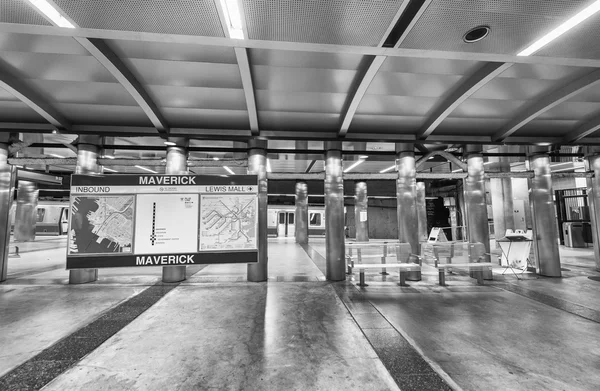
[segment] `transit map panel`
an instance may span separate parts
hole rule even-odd
[[[221,263],[246,263],[257,262],[258,200],[258,181],[256,175],[216,176],[190,175],[71,175],[71,213],[66,269],[144,266],[168,266]]]

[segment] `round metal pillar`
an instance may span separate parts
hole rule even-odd
[[[98,163],[98,157],[100,149],[97,145],[80,143],[78,145],[76,174],[98,174],[102,173],[102,167]],[[69,270],[69,284],[81,284],[96,281],[98,277],[98,269],[76,269],[74,270]]]
[[[356,238],[356,242],[369,242],[368,227],[368,206],[367,183],[363,181],[355,182],[355,216]]]
[[[36,183],[28,181],[19,180],[17,188],[17,204],[15,213],[14,234],[14,240],[21,242],[34,241],[36,232],[37,211],[37,207],[39,195],[39,191]]]
[[[7,270],[9,247],[10,238],[11,208],[13,200],[16,172],[15,168],[8,164],[8,145],[4,143],[0,143],[0,282],[5,281],[7,277]]]
[[[177,175],[188,174],[188,165],[187,167],[188,153],[187,148],[189,144],[189,140],[182,138],[169,138],[169,141],[176,144],[168,146],[167,145],[165,173]],[[182,281],[186,279],[186,266],[177,265],[179,266],[168,266],[162,268],[162,281],[168,283],[173,283]]]
[[[253,282],[260,282],[267,281],[268,277],[268,247],[267,224],[267,205],[268,201],[267,174],[266,166],[267,162],[266,152],[267,146],[267,140],[251,139],[248,144],[249,151],[248,164],[248,173],[253,174],[258,176],[258,234],[257,238],[258,242],[258,262],[256,263],[247,265],[247,280]]]
[[[326,142],[325,165],[325,181],[324,185],[325,199],[326,252],[326,279],[332,281],[341,281],[345,280],[345,241],[344,210],[343,187],[343,170],[342,163],[341,142]]]
[[[490,190],[492,205],[494,228],[494,236],[496,240],[505,236],[506,229],[514,230],[515,226],[513,212],[514,208],[513,203],[512,182],[512,178],[490,178]],[[510,162],[508,157],[500,157],[498,158],[490,158],[490,169],[502,172],[510,172]],[[508,152],[507,148],[498,148],[498,152]]]
[[[417,208],[418,230],[418,238],[419,242],[426,242],[428,238],[427,223],[426,200],[426,187],[424,182],[416,182],[417,196],[416,202]]]
[[[538,265],[538,274],[549,277],[561,277],[561,269],[558,242],[558,237],[556,213],[553,198],[550,159],[547,153],[537,153],[530,157],[530,169],[534,172],[534,176],[530,181],[530,199],[533,218],[533,231],[534,235],[533,240],[534,251]]]
[[[295,235],[296,243],[301,244],[307,244],[309,235],[308,196],[308,187],[306,182],[301,181],[297,181],[295,188]]]
[[[415,162],[414,148],[412,144],[396,144],[397,157],[396,164],[398,174],[398,178],[396,182],[397,204],[398,232],[398,237],[400,242],[410,244],[413,254],[420,254],[419,236],[418,232],[419,226],[418,222],[417,205],[416,167]],[[407,279],[413,281],[417,281],[421,280],[421,271],[412,271],[407,273]]]
[[[591,221],[592,239],[593,243],[596,267],[596,270],[600,271],[600,155],[595,155],[587,158],[588,170],[593,172],[594,176],[590,178],[587,178],[587,191],[589,203]]]
[[[470,152],[467,157],[467,169],[468,175],[464,182],[464,197],[465,207],[467,211],[467,228],[469,243],[480,243],[484,245],[486,254],[490,252],[490,245],[488,219],[486,200],[485,182],[484,175],[484,165],[483,158],[480,152]],[[483,272],[483,279],[492,279],[492,272],[488,270]],[[486,261],[489,261],[489,255],[486,255]]]

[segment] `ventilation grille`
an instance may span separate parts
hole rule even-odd
[[[59,7],[80,26],[84,28],[148,32],[154,33],[211,36],[224,37],[223,31],[214,0],[208,0],[59,0],[53,0]]]
[[[431,3],[400,46],[405,48],[473,52],[515,54],[566,20],[588,4],[590,0],[533,0],[525,1],[503,0],[444,0]],[[480,25],[486,25],[491,27],[490,35],[481,41],[468,44],[463,41],[463,35],[470,29]]]
[[[263,40],[349,45],[370,46],[377,46],[384,36],[394,17],[402,4],[402,0],[306,0],[302,1],[294,0],[243,0],[243,4],[249,38]]]
[[[0,22],[7,23],[41,25],[52,25],[42,16],[31,6],[24,0],[0,0]]]

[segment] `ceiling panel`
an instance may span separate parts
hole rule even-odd
[[[557,80],[566,79],[578,76],[581,76],[594,70],[590,68],[561,66],[542,64],[513,64],[513,65],[496,77],[501,78],[536,79],[551,80]]]
[[[18,101],[19,99],[17,98],[9,92],[5,90],[2,88],[0,88],[0,101]]]
[[[208,46],[189,44],[180,44],[157,42],[131,41],[124,40],[113,40],[108,42],[111,48],[122,58],[131,58],[157,60],[164,60],[215,63],[237,64],[234,48],[228,47]]]
[[[451,117],[491,118],[506,119],[511,118],[518,114],[527,104],[528,102],[516,100],[503,100],[481,99],[467,99],[450,114]]]
[[[0,33],[0,51],[30,52],[35,53],[55,53],[79,55],[90,55],[85,49],[71,37],[65,37],[45,35],[22,34],[4,33]]]
[[[600,59],[600,45],[597,44],[600,40],[600,16],[596,14],[574,28],[538,52],[536,55],[545,56],[575,58]],[[585,7],[579,7],[582,9]]]
[[[427,115],[439,99],[423,97],[401,96],[369,95],[365,95],[362,100],[355,114],[373,114],[384,115],[407,116],[423,116]]]
[[[363,59],[363,55],[335,53],[311,52],[258,49],[249,49],[250,64],[279,67],[301,67],[323,69],[333,69],[354,70],[358,69],[360,64]]]
[[[338,132],[340,119],[338,114],[311,113],[287,112],[259,111],[258,114],[261,130],[297,131],[299,132],[318,131],[325,131]]]
[[[567,101],[562,103],[539,116],[538,119],[563,120],[579,120],[579,121],[588,119],[596,115],[600,114],[600,106],[598,103],[572,102]]]
[[[378,72],[367,90],[367,94],[376,94],[389,95],[427,97],[439,97],[445,95],[449,89],[453,88],[464,77],[453,75],[439,75],[427,74],[429,75],[418,74],[387,72]]]
[[[502,119],[478,118],[451,118],[449,117],[444,120],[436,129],[433,135],[449,135],[490,136],[497,132],[507,121]],[[460,136],[457,136],[456,142],[460,142]]]
[[[145,88],[153,97],[154,101],[160,106],[174,108],[189,108],[212,109],[235,110],[246,110],[246,103],[243,89],[209,88],[170,86],[162,86],[150,85]]]
[[[276,1],[268,0],[242,0],[248,32],[250,39],[349,45],[375,46],[379,44],[404,0],[381,0],[375,1],[347,0],[309,1],[285,0]]]
[[[341,112],[347,98],[346,94],[298,92],[294,93],[290,92],[271,91],[263,90],[256,90],[255,95],[258,109],[262,111],[277,111],[327,113],[339,113]]]
[[[62,103],[58,103],[54,106],[69,119],[72,123],[90,125],[112,125],[135,126],[152,126],[151,122],[139,106],[96,105],[84,104]]]
[[[226,88],[242,89],[242,84],[239,67],[233,64],[222,64],[179,61],[172,61],[141,59],[124,59],[123,61],[136,76],[142,84],[175,86],[194,87]]]
[[[67,81],[29,79],[27,82],[32,86],[54,102],[65,103],[97,104],[102,105],[115,105],[136,106],[137,104],[130,94],[119,84],[115,82],[109,83],[89,82]]]
[[[0,52],[0,57],[24,78],[50,80],[81,81],[101,82],[116,83],[115,79],[93,56],[69,55],[61,54],[39,53],[9,52]]]
[[[0,22],[3,23],[29,24],[38,25],[52,25],[47,20],[36,11],[34,7],[24,0],[2,0],[0,3]]]
[[[575,120],[560,120],[536,119],[525,125],[512,135],[516,137],[534,136],[547,137],[563,137],[569,132],[575,129],[580,122]]]
[[[348,132],[351,133],[390,133],[411,134],[415,134],[422,125],[425,119],[421,117],[391,116],[387,115],[358,115],[357,113],[354,117]]]
[[[398,72],[420,74],[455,75],[465,75],[470,74],[476,69],[481,66],[481,62],[473,61],[438,59],[411,58],[405,57],[388,57],[381,66],[379,72]]]
[[[502,78],[496,78],[489,82],[472,95],[472,99],[478,99],[531,100],[558,87],[557,81],[547,80],[524,79]]]
[[[20,101],[0,101],[0,122],[13,122],[36,123],[40,123],[47,124],[47,121],[28,106]]]
[[[160,110],[171,127],[182,127],[205,128],[217,129],[221,128],[226,129],[248,129],[250,128],[247,110],[213,110],[199,109],[177,108],[163,108]]]
[[[105,1],[89,0],[54,0],[55,4],[78,25],[84,28],[150,32],[155,33],[192,35],[224,37],[224,33],[218,14],[215,1],[211,0],[181,0],[159,1],[137,0]]]
[[[252,75],[255,89],[259,89],[275,91],[319,92],[332,93],[347,93],[356,76],[356,71],[308,68],[276,67],[256,65],[252,67]]]
[[[574,102],[589,102],[600,103],[600,84],[592,87],[585,90],[568,100]]]
[[[444,0],[431,3],[402,43],[401,47],[406,48],[472,52],[515,54],[572,16],[591,0],[534,0],[526,1],[504,0]],[[466,31],[480,25],[486,25],[492,27],[488,37],[476,43],[465,43],[462,38]]]

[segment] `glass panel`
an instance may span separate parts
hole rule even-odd
[[[37,211],[37,222],[43,222],[44,220],[45,212],[45,208],[38,208]]]
[[[280,213],[279,216],[279,224],[285,224],[285,213]]]
[[[311,212],[309,218],[311,227],[312,226],[321,226],[321,213],[319,212]]]
[[[288,216],[288,224],[289,224],[293,225],[294,223],[294,217],[295,217],[294,213],[289,213]]]

